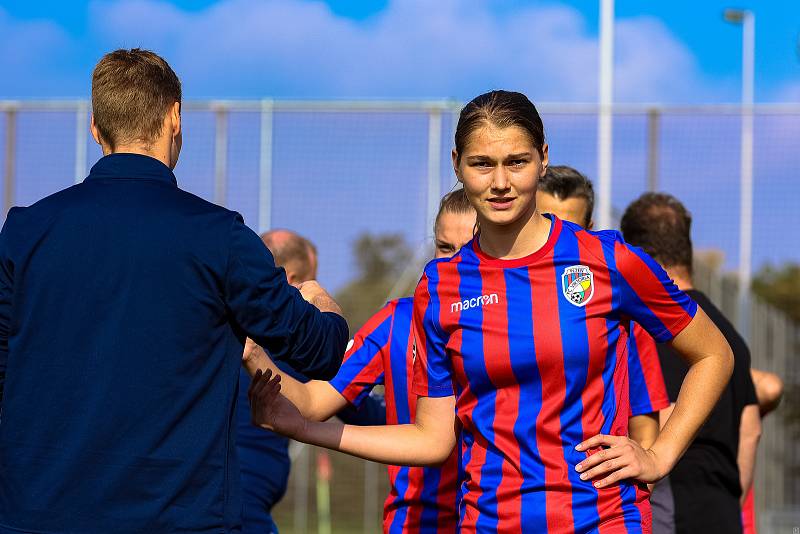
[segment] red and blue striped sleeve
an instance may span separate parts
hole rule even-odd
[[[358,407],[375,386],[384,383],[384,355],[390,348],[391,334],[396,301],[391,301],[368,320],[362,328],[356,333],[345,354],[343,363],[336,375],[329,383],[351,404]]]
[[[417,287],[414,297],[413,320],[412,326],[414,335],[414,371],[412,391],[418,396],[435,397],[444,397],[454,395],[452,380],[452,369],[446,353],[447,338],[442,330],[439,319],[440,306],[437,291],[437,281],[424,274]]]
[[[679,289],[660,265],[640,249],[629,245],[619,238],[614,245],[614,261],[618,275],[620,306],[621,312],[640,325],[658,342],[666,342],[671,340],[677,335],[690,323],[697,311],[697,304],[684,292]]]
[[[631,417],[656,412],[669,406],[670,402],[668,397],[655,342],[651,336],[640,326],[635,323],[631,323],[631,334],[628,339],[628,362]]]

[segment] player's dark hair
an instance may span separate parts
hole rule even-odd
[[[545,141],[544,128],[541,118],[533,103],[523,93],[499,90],[495,90],[478,96],[464,106],[460,114],[455,133],[455,146],[458,164],[469,140],[469,136],[477,129],[488,124],[500,128],[515,126],[522,128],[529,136],[540,157],[543,157],[543,149]]]
[[[461,187],[446,194],[440,201],[439,207],[434,224],[434,236],[437,232],[439,221],[444,213],[463,214],[471,214],[475,212],[473,206],[471,205],[464,189]]]
[[[313,275],[313,256],[316,255],[316,248],[311,241],[291,231],[285,230],[274,230],[261,235],[262,240],[269,249],[273,256],[276,266],[286,269],[289,264],[292,264],[298,280],[305,281],[312,279]],[[275,232],[288,232],[287,238],[279,240],[274,239]]]
[[[540,191],[547,193],[561,200],[566,200],[570,198],[581,198],[585,200],[587,206],[584,223],[583,227],[588,228],[592,220],[592,216],[594,207],[594,190],[591,181],[584,175],[575,169],[571,167],[563,165],[557,166],[548,166],[545,176],[540,179],[537,186]]]
[[[151,51],[135,48],[116,50],[103,56],[94,69],[92,79],[92,109],[95,123],[102,139],[114,149],[118,144],[139,141],[150,144],[161,135],[164,117],[174,103],[181,102],[181,84],[176,74],[165,60]]]
[[[673,196],[665,193],[645,193],[628,206],[621,220],[621,230],[626,241],[631,244],[640,247],[664,267],[685,267],[691,274],[692,266],[693,250],[691,238],[691,215],[681,202]]]

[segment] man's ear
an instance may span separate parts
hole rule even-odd
[[[171,108],[170,111],[172,126],[172,138],[176,137],[180,135],[182,126],[181,119],[181,102],[175,102]]]
[[[94,114],[92,112],[90,119],[90,130],[92,137],[98,145],[100,145],[104,155],[108,155],[111,151],[111,147],[106,144],[103,139],[100,133],[95,120]]]

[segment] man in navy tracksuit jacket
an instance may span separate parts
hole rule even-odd
[[[348,339],[347,326],[334,302],[315,282],[293,289],[262,243],[237,214],[180,190],[172,172],[180,150],[180,82],[165,61],[151,52],[119,50],[102,58],[92,79],[92,132],[105,154],[83,182],[26,207],[11,209],[0,234],[0,371],[4,375],[0,421],[0,532],[238,532],[242,520],[239,468],[235,452],[234,409],[244,340],[248,335],[279,359],[308,375],[327,379],[336,373]]]

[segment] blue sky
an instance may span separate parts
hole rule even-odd
[[[147,46],[167,57],[184,81],[186,97],[414,98],[429,97],[468,98],[490,86],[517,87],[540,101],[594,101],[596,96],[598,6],[596,1],[461,0],[329,1],[311,0],[106,0],[39,1],[13,0],[0,4],[0,98],[59,97],[86,97],[91,68],[103,52],[116,47]],[[669,2],[617,0],[616,100],[628,102],[732,102],[739,99],[740,29],[722,21],[721,11],[731,3],[718,0],[673,0]],[[753,8],[757,17],[757,101],[800,101],[800,64],[797,47],[800,24],[800,2],[737,2],[736,6]]]
[[[88,98],[91,70],[103,52],[120,47],[146,46],[166,56],[181,78],[187,98],[465,99],[495,87],[520,90],[538,102],[594,102],[597,97],[598,7],[596,1],[454,0],[335,1],[305,0],[109,0],[37,1],[5,0],[0,7],[0,98]],[[298,230],[320,245],[322,282],[336,289],[352,277],[354,266],[347,247],[362,232],[401,232],[416,247],[431,236],[425,220],[427,117],[421,114],[367,116],[352,114],[275,115],[273,170],[273,224]],[[716,0],[617,0],[615,99],[620,102],[705,103],[736,102],[740,97],[741,29],[724,22],[720,14],[728,3]],[[693,213],[696,247],[723,250],[727,269],[738,264],[739,118],[734,115],[714,117],[675,115],[663,117],[659,172],[662,188],[679,196]],[[800,260],[800,233],[774,230],[800,225],[795,203],[800,194],[799,115],[764,115],[756,119],[754,266]],[[18,119],[16,204],[26,205],[73,182],[75,144],[75,113],[28,113]],[[756,11],[756,100],[760,102],[800,102],[800,61],[797,50],[800,27],[800,2],[740,2]],[[258,219],[258,115],[241,114],[230,118],[228,207],[240,211],[253,227]],[[647,171],[645,119],[622,115],[615,120],[612,202],[618,211],[645,189]],[[176,172],[181,186],[208,199],[213,195],[214,122],[211,113],[185,113],[185,148]],[[596,175],[596,119],[592,116],[545,115],[552,163],[573,165],[592,177]],[[452,118],[445,118],[442,131],[442,188],[447,191],[454,182],[448,163]],[[98,149],[89,141],[89,166],[100,156]],[[4,143],[5,121],[0,113],[0,143]]]

